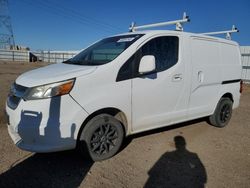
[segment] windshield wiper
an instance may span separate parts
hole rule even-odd
[[[65,61],[62,63],[68,64],[81,65],[90,66],[94,66],[106,64],[106,62],[97,61],[93,61],[83,60],[85,61],[78,60],[74,60],[70,59]]]
[[[67,60],[62,63],[68,64],[72,64],[81,65],[85,65],[83,61],[69,60]]]
[[[67,61],[63,61],[62,63],[69,64],[71,64],[71,61],[69,60],[65,60]]]

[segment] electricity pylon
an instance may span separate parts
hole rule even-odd
[[[0,0],[0,49],[10,49],[15,47],[14,37],[13,32],[10,15],[9,14],[9,7],[8,0]]]

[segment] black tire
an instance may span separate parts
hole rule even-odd
[[[81,133],[79,140],[79,148],[85,157],[92,159],[94,161],[99,161],[104,160],[110,158],[116,154],[119,150],[122,144],[124,136],[124,131],[123,126],[120,121],[119,121],[112,116],[107,114],[100,114],[102,115],[98,115],[89,121],[86,125]]]
[[[214,126],[217,127],[221,128],[226,126],[229,122],[231,118],[232,114],[232,110],[233,102],[228,98],[221,98],[217,105],[216,109],[215,110],[214,114],[209,117],[209,123]]]

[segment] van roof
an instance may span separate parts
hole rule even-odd
[[[193,33],[181,31],[165,30],[144,30],[142,31],[128,32],[116,35],[116,36],[129,35],[140,34],[144,34],[148,37],[160,34],[168,34],[179,35],[183,35],[191,37],[197,37],[221,42],[234,45],[238,45],[238,43],[234,41],[226,39],[220,38],[221,37],[216,37],[208,35],[201,34],[197,33]]]

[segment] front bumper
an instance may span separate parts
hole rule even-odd
[[[6,105],[6,112],[9,117],[8,131],[10,136],[15,144],[20,148],[24,150],[35,152],[51,152],[64,150],[71,149],[75,148],[77,139],[78,133],[83,122],[88,116],[87,112],[78,104],[72,99],[70,95],[64,95],[64,96],[47,99],[27,101],[21,100],[16,109],[12,109]]]

